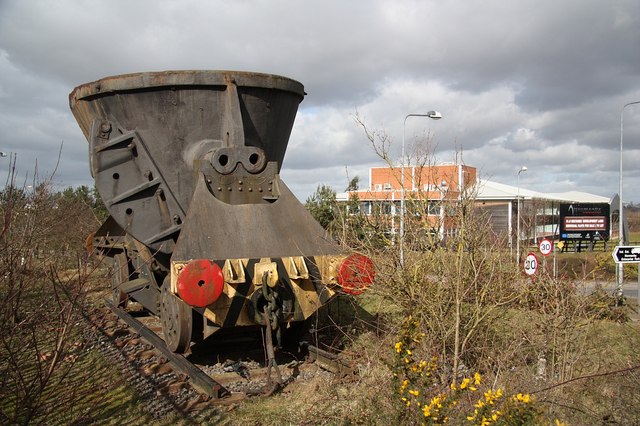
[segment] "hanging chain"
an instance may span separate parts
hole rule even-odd
[[[272,334],[275,330],[278,347],[281,345],[280,319],[282,311],[278,304],[278,292],[267,285],[267,274],[264,274],[262,282],[262,292],[263,296],[267,302],[263,314],[263,318],[265,327],[266,339],[266,346],[268,362],[267,375],[267,395],[269,395],[277,390],[282,384],[282,377],[279,368],[275,359],[275,353],[272,338]],[[273,367],[276,372],[276,383],[272,385],[271,380],[271,370]]]
[[[276,288],[273,288],[267,285],[267,274],[264,274],[263,278],[262,291],[263,296],[266,302],[264,313],[269,316],[270,330],[275,332],[277,345],[279,348],[281,345],[281,332],[280,323],[282,319],[282,308],[279,302],[279,294]]]

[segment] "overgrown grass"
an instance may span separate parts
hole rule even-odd
[[[118,365],[114,365],[99,353],[92,343],[85,340],[84,333],[89,324],[82,319],[80,299],[68,299],[64,294],[76,288],[79,282],[89,283],[89,277],[80,277],[77,272],[68,275],[64,281],[57,281],[56,275],[31,274],[19,295],[21,303],[12,305],[16,318],[3,320],[0,353],[0,370],[3,375],[0,390],[0,411],[3,423],[26,424],[121,424],[120,419],[126,418],[128,424],[148,424],[153,419],[142,411],[134,391],[129,386]],[[0,289],[4,292],[6,288],[6,280],[0,280]],[[58,289],[58,295],[54,297],[54,286],[62,286],[65,290]]]
[[[596,330],[627,326],[631,333],[638,333],[637,323],[627,323],[630,311],[616,306],[615,301],[604,292],[590,296],[585,295],[579,283],[588,280],[604,284],[614,277],[615,266],[610,252],[555,253],[557,277],[553,273],[552,255],[546,259],[546,273],[541,267],[533,279],[525,276],[508,247],[509,235],[492,234],[489,219],[474,208],[474,187],[446,199],[444,221],[435,225],[450,230],[443,241],[434,241],[424,232],[426,199],[429,194],[413,193],[407,202],[403,261],[396,244],[373,239],[379,229],[389,229],[389,218],[384,215],[357,216],[344,212],[339,205],[334,210],[337,218],[330,228],[346,246],[368,253],[375,259],[378,270],[376,286],[371,291],[381,298],[374,302],[370,295],[362,303],[378,321],[377,340],[369,347],[359,348],[363,360],[378,359],[382,362],[366,364],[378,367],[381,386],[365,391],[361,404],[373,396],[386,413],[371,423],[384,424],[390,412],[400,424],[441,424],[446,420],[453,424],[549,424],[566,421],[570,424],[598,424],[612,419],[627,424],[639,423],[640,413],[633,407],[622,413],[617,409],[627,398],[616,391],[616,405],[607,400],[622,373],[632,386],[640,361],[640,356],[623,357],[611,352],[603,364],[598,347],[609,344]],[[359,122],[381,159],[393,169],[394,163],[388,154],[389,142],[382,132],[372,131]],[[467,395],[461,401],[460,386],[476,374],[481,376],[486,403]],[[428,167],[433,161],[427,154],[410,160],[417,167]],[[492,409],[485,410],[489,400],[504,405],[503,416]],[[429,381],[415,376],[434,361]],[[415,333],[408,338],[402,324],[415,323]],[[636,340],[620,336],[619,346],[634,345]],[[352,420],[348,413],[332,417]],[[352,337],[344,341],[358,341]]]
[[[46,390],[43,400],[46,405],[45,414],[40,418],[33,419],[35,423],[56,424],[95,424],[114,425],[121,424],[124,420],[128,424],[140,425],[153,423],[153,418],[149,413],[145,413],[138,401],[135,391],[128,386],[126,378],[121,373],[118,366],[112,364],[100,354],[93,350],[84,351],[74,364],[73,370],[68,378],[64,382],[64,390],[54,384]]]
[[[83,332],[88,325],[82,318],[81,313],[97,279],[104,281],[88,259],[84,245],[87,235],[97,227],[98,221],[84,198],[75,197],[73,191],[63,194],[52,192],[49,181],[36,182],[35,178],[30,190],[15,187],[15,176],[11,171],[8,184],[0,194],[0,211],[2,219],[0,226],[0,424],[122,424],[124,418],[128,424],[149,424],[152,419],[142,411],[134,393],[119,370],[84,340]]]
[[[560,279],[540,275],[535,281],[524,279],[498,238],[488,238],[483,223],[461,204],[454,218],[464,232],[442,245],[423,244],[417,231],[407,240],[405,264],[400,266],[397,247],[365,240],[351,241],[353,246],[370,254],[376,261],[378,276],[375,286],[359,297],[341,296],[320,310],[314,320],[314,343],[323,348],[338,350],[357,370],[356,376],[338,377],[318,371],[315,377],[291,383],[282,393],[269,398],[256,398],[229,408],[221,420],[223,424],[281,425],[352,424],[380,425],[433,423],[441,421],[425,415],[424,407],[440,395],[459,399],[448,415],[449,424],[478,423],[474,412],[482,395],[475,393],[457,393],[465,380],[481,375],[482,390],[501,403],[519,394],[531,396],[536,410],[515,413],[535,415],[538,421],[564,420],[571,424],[640,424],[639,394],[640,382],[640,324],[627,321],[627,312],[619,310],[606,293],[588,297],[577,291],[576,279],[611,280],[611,253],[558,253]],[[5,346],[0,349],[0,368],[4,373],[0,390],[0,408],[6,417],[1,422],[55,424],[165,424],[188,423],[177,416],[157,421],[144,410],[119,367],[89,345],[75,345],[82,340],[81,328],[86,327],[77,314],[81,303],[90,303],[93,274],[82,255],[85,227],[70,228],[59,234],[61,250],[39,258],[32,242],[51,240],[53,223],[61,220],[37,216],[51,214],[51,210],[28,208],[26,204],[3,204],[6,235],[30,237],[0,239],[0,300],[4,301],[1,333]],[[400,375],[434,359],[431,381],[421,382]],[[418,320],[415,341],[407,354],[408,342],[397,351],[407,318]],[[26,395],[39,405],[31,417],[12,415]],[[50,377],[42,381],[46,360],[38,357],[49,353],[61,356]],[[66,323],[69,327],[62,348],[55,337]],[[65,274],[55,272],[56,264],[75,267]],[[32,384],[14,392],[17,382]],[[78,211],[70,203],[65,215]],[[90,216],[73,224],[90,224]],[[408,220],[407,233],[416,225]]]
[[[519,393],[528,394],[544,414],[538,421],[560,419],[568,424],[598,424],[607,419],[624,424],[635,424],[640,418],[637,392],[631,391],[640,378],[640,357],[635,350],[640,343],[640,325],[635,322],[620,323],[609,320],[594,320],[591,327],[581,326],[571,327],[572,338],[581,343],[576,349],[577,361],[573,364],[570,377],[561,380],[551,372],[551,360],[546,360],[546,371],[540,375],[540,355],[532,339],[534,335],[543,340],[545,336],[540,327],[546,316],[523,308],[509,308],[498,322],[491,324],[493,340],[485,341],[486,345],[493,345],[501,351],[500,359],[484,359],[476,365],[466,365],[467,376],[479,371],[489,389],[502,389],[505,401]],[[266,399],[253,399],[227,413],[226,424],[294,425],[337,424],[422,424],[419,418],[406,416],[406,403],[400,398],[393,368],[400,325],[397,309],[390,309],[395,303],[374,290],[353,300],[369,307],[365,318],[382,318],[381,328],[362,329],[359,311],[348,311],[349,302],[342,300],[340,307],[334,306],[320,327],[338,327],[342,336],[343,355],[358,366],[358,376],[341,379],[322,374],[309,381],[291,384],[282,394]],[[449,414],[449,424],[470,423],[465,419],[472,414],[477,395],[473,401],[459,402],[459,412]],[[424,347],[420,345],[412,355],[428,359],[428,343]],[[451,384],[446,381],[435,381],[436,388],[447,390]],[[429,388],[420,388],[420,392],[429,392]]]

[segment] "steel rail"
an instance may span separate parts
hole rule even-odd
[[[181,355],[173,352],[167,347],[163,339],[143,324],[128,313],[121,309],[113,305],[111,301],[105,299],[107,306],[113,312],[138,334],[160,352],[180,372],[187,375],[193,387],[215,399],[219,399],[232,394],[229,391],[196,366]]]

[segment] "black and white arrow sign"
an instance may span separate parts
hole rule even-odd
[[[640,263],[640,246],[616,246],[612,254],[613,258],[616,263]]]

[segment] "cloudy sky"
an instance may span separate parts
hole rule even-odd
[[[389,135],[392,157],[399,163],[405,115],[440,110],[444,119],[410,118],[406,126],[406,144],[408,153],[429,134],[435,162],[454,161],[454,151],[462,152],[463,163],[477,167],[480,177],[514,185],[518,169],[525,164],[529,170],[520,176],[520,185],[534,190],[554,192],[578,190],[609,197],[618,192],[620,157],[620,121],[622,108],[627,102],[640,101],[640,2],[636,0],[611,0],[355,1],[335,0],[312,1],[251,0],[206,1],[184,0],[0,0],[0,151],[16,153],[20,176],[25,176],[36,165],[41,176],[53,172],[61,146],[63,150],[54,181],[61,187],[92,183],[87,164],[87,143],[68,109],[68,94],[75,86],[111,75],[133,72],[190,69],[232,69],[280,74],[303,82],[307,95],[300,107],[283,167],[283,178],[303,202],[321,182],[343,191],[350,177],[359,176],[366,185],[369,167],[383,165],[354,119],[356,114],[373,130]],[[640,201],[640,104],[624,108],[624,201]],[[8,158],[0,158],[0,178],[7,176]]]

